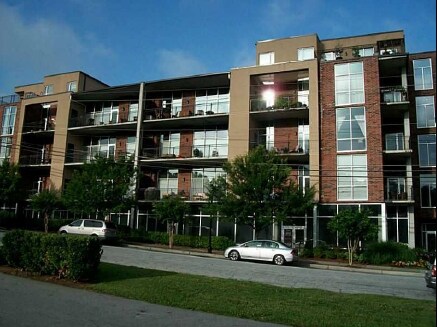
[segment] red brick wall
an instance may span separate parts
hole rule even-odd
[[[369,57],[367,58],[362,58],[364,70],[365,100],[365,104],[367,143],[367,151],[353,152],[347,153],[367,153],[368,177],[368,202],[384,202],[384,195],[382,145],[382,139],[380,105],[378,57]],[[321,132],[320,137],[321,155],[320,160],[321,164],[320,177],[320,198],[322,203],[333,202],[337,201],[337,169],[336,130],[335,84],[334,69],[334,65],[340,62],[328,62],[321,64],[320,73],[320,95],[321,111],[320,116]]]
[[[119,103],[119,122],[127,122],[128,118],[129,110],[129,103]]]

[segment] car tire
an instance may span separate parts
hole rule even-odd
[[[234,261],[238,261],[240,258],[240,257],[239,253],[235,250],[234,250],[230,252],[229,255],[230,260]]]
[[[65,231],[61,231],[60,234],[67,234],[67,232]]]
[[[273,259],[274,264],[277,265],[284,265],[285,263],[285,258],[281,255],[275,255]]]

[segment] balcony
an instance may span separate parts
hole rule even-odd
[[[391,177],[386,179],[386,183],[387,187],[386,192],[386,202],[414,202],[412,187],[408,187],[407,180],[405,177]]]
[[[401,86],[397,87],[393,87],[383,88],[381,90],[381,102],[386,104],[389,105],[400,103],[408,103],[407,94],[406,90]]]
[[[70,118],[69,123],[70,128],[78,127],[82,127],[101,126],[118,124],[127,123],[133,123],[137,121],[137,115],[129,115],[125,117],[120,117],[117,115],[108,116],[110,115],[102,115],[100,111],[100,113],[96,112],[96,113],[89,114],[78,116],[79,117]]]
[[[0,97],[0,105],[11,104],[12,104],[16,103],[20,101],[20,96],[18,95],[7,95],[9,96],[4,96]]]
[[[55,127],[55,120],[54,118],[52,119],[45,119],[37,121],[29,122],[24,122],[23,129],[23,133],[47,132],[49,132],[54,131]]]
[[[409,155],[413,152],[410,146],[410,139],[409,137],[405,137],[402,133],[391,133],[385,135],[385,140],[384,153],[386,154],[405,155]]]
[[[200,146],[193,146],[157,147],[143,148],[142,155],[142,160],[160,159],[183,158],[227,158],[228,152],[228,145],[202,145]]]
[[[203,188],[193,188],[188,192],[183,190],[181,191],[177,188],[169,188],[161,189],[157,187],[148,187],[144,189],[140,189],[139,194],[139,198],[148,201],[156,201],[162,199],[165,195],[178,194],[183,200],[190,201],[198,202],[204,201],[202,202],[208,201],[207,190]]]
[[[51,162],[51,154],[47,154],[45,155],[41,153],[37,154],[29,155],[21,155],[19,161],[20,165],[49,165]]]

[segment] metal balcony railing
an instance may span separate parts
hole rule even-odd
[[[7,95],[9,96],[4,96],[0,97],[0,105],[11,104],[16,103],[20,101],[20,99],[19,95]]]
[[[142,159],[174,158],[226,158],[228,154],[228,145],[195,145],[193,146],[181,146],[167,147],[163,146],[159,147],[155,147],[143,148],[142,153]]]
[[[44,155],[40,153],[38,154],[28,155],[24,155],[20,156],[19,163],[23,165],[46,165],[51,163],[51,154],[48,154]]]
[[[250,100],[250,111],[253,112],[269,110],[292,109],[308,109],[308,95],[300,95],[298,96],[287,96],[275,97],[273,103],[269,103],[266,99],[260,98],[255,98]]]
[[[407,102],[408,98],[406,90],[401,86],[397,87],[393,87],[385,88],[381,89],[381,102],[386,103],[398,103]]]
[[[408,151],[411,149],[410,144],[410,139],[409,137],[405,137],[402,133],[393,133],[389,134],[385,134],[385,150],[388,151]]]

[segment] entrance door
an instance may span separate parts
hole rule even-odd
[[[305,226],[283,226],[282,233],[282,242],[289,245],[294,246],[298,243],[304,244],[305,240]]]

